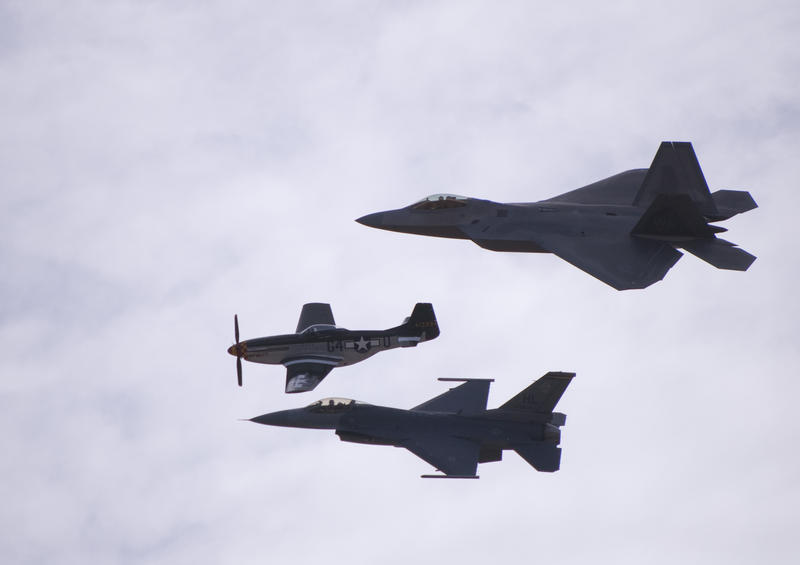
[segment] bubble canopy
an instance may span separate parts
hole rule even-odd
[[[365,404],[361,402],[351,399],[335,397],[329,397],[315,402],[307,406],[307,409],[318,412],[337,412],[346,410],[357,404]]]
[[[461,207],[466,205],[468,198],[463,196],[452,194],[442,193],[431,195],[425,198],[412,205],[412,208],[416,210],[432,210]]]
[[[303,334],[310,333],[308,334],[329,330],[337,329],[336,325],[326,324],[314,324],[302,330],[300,333]]]

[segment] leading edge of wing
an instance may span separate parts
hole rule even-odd
[[[442,437],[440,438],[413,438],[404,442],[399,446],[407,449],[417,456],[447,475],[467,477],[476,475],[480,449],[480,445],[474,441],[453,437]]]
[[[617,290],[643,289],[661,280],[680,258],[683,254],[664,242],[633,237],[628,235],[614,238],[596,238],[549,235],[537,239],[542,247]]]

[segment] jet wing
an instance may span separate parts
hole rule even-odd
[[[453,437],[435,437],[429,438],[410,439],[400,445],[447,475],[466,477],[476,476],[480,447],[478,443],[469,440]]]
[[[612,238],[597,237],[593,238],[557,235],[544,235],[536,239],[543,248],[598,279],[618,290],[645,288],[658,281],[662,280],[671,267],[679,260],[682,254],[670,245],[659,241],[628,236]]]
[[[459,386],[451,389],[413,408],[414,411],[445,412],[456,413],[485,411],[486,407],[491,379],[468,380]]]
[[[647,172],[647,169],[633,169],[613,176],[543,201],[544,202],[562,202],[593,205],[631,205],[640,187]]]
[[[326,303],[308,303],[303,306],[297,326],[296,333],[300,333],[304,330],[311,326],[321,324],[335,326],[334,319],[330,305]]]
[[[310,360],[299,360],[295,361],[289,361],[285,363],[287,370],[285,392],[290,393],[305,392],[313,390],[327,375],[335,367],[335,363],[329,362],[318,362]]]

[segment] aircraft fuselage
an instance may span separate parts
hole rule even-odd
[[[359,332],[338,328],[303,334],[289,334],[251,339],[240,342],[244,352],[242,357],[248,361],[266,364],[288,365],[299,359],[312,359],[327,363],[333,366],[346,366],[363,360],[381,351],[395,348],[416,346],[421,339],[417,336],[400,336],[397,332],[369,330]]]

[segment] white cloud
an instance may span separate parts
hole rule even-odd
[[[798,523],[796,382],[799,305],[795,298],[798,120],[795,35],[800,11],[791,2],[680,3],[667,6],[461,2],[310,5],[241,3],[82,2],[60,10],[47,3],[7,3],[2,9],[0,40],[0,263],[4,268],[0,314],[0,403],[2,496],[0,554],[4,562],[241,562],[333,560],[353,562],[545,560],[619,562],[790,563],[798,550],[791,526]],[[447,191],[511,202],[546,198],[628,168],[647,167],[661,139],[692,140],[711,188],[749,188],[762,208],[727,222],[730,239],[760,257],[747,274],[718,271],[687,255],[662,282],[642,292],[617,293],[553,256],[491,253],[467,243],[372,231],[351,221],[365,213],[402,206],[429,193]],[[237,420],[336,394],[407,408],[442,391],[438,376],[495,377],[489,405],[496,406],[547,370],[577,370],[578,376],[565,395],[564,466],[556,475],[538,474],[514,454],[481,468],[482,481],[421,481],[429,466],[402,450],[344,444],[330,433],[266,428]],[[388,327],[403,319],[417,300],[433,301],[444,333],[434,342],[336,371],[311,395],[285,396],[281,369],[247,364],[241,391],[226,349],[232,339],[232,314],[238,311],[244,337],[290,331],[304,301],[331,301],[338,323],[351,328]]]

